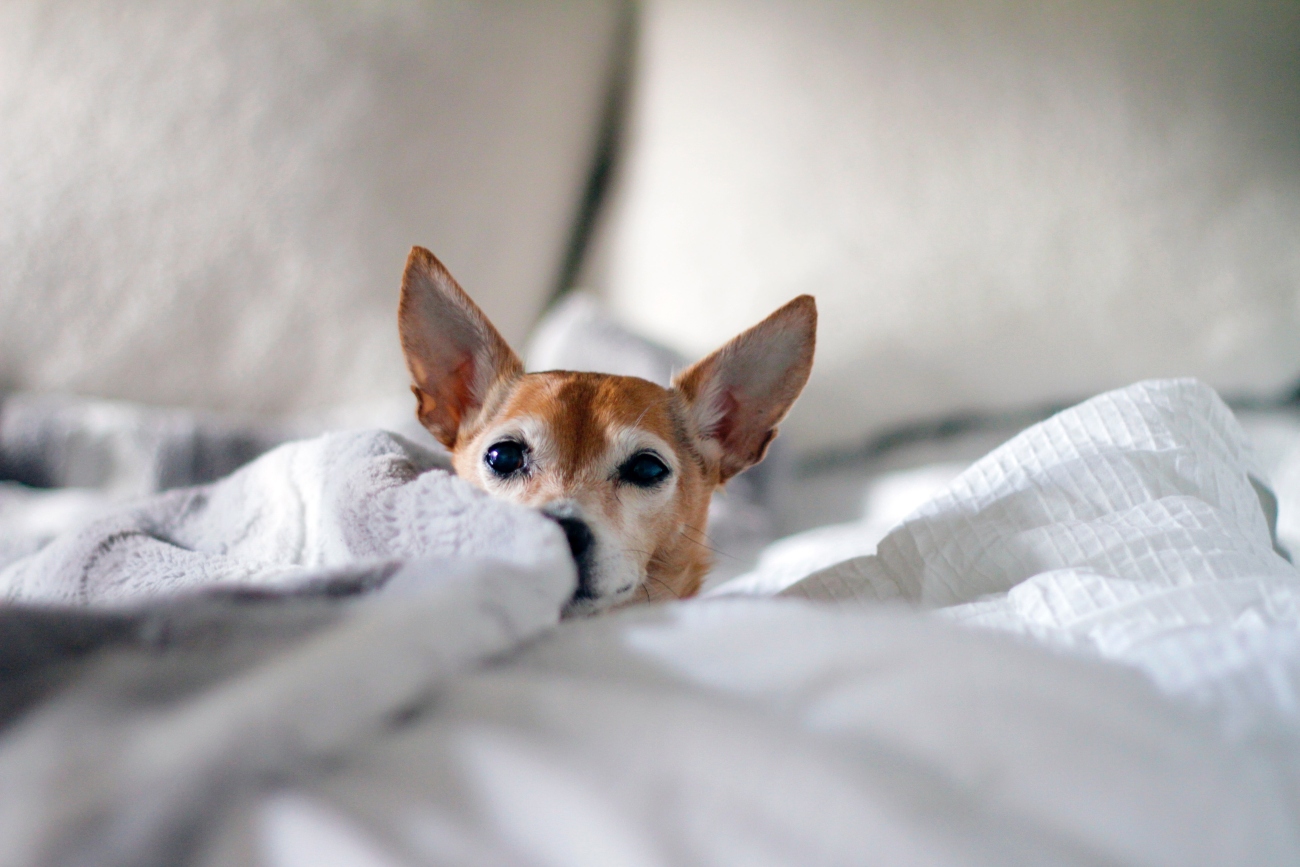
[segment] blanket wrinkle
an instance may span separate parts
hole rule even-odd
[[[835,598],[841,578],[862,590],[874,584],[898,587],[909,601],[936,608],[965,603],[985,594],[1004,592],[1032,576],[1054,568],[1095,566],[1107,574],[1189,581],[1240,574],[1295,574],[1275,549],[1274,511],[1269,510],[1244,432],[1214,390],[1190,379],[1144,383],[1097,397],[1030,428],[970,467],[883,539],[873,554],[815,572],[786,592],[815,598]],[[1184,538],[1171,545],[1155,544],[1158,535]],[[1168,562],[1150,562],[1149,553],[1163,551]],[[1195,556],[1180,552],[1205,539]],[[864,582],[866,573],[881,573]]]
[[[188,648],[149,658],[129,649],[99,656],[69,686],[11,723],[0,743],[0,835],[7,864],[145,865],[174,863],[177,832],[216,820],[240,790],[293,779],[343,754],[358,739],[386,729],[390,718],[437,689],[442,682],[554,625],[574,583],[572,566],[549,570],[487,560],[411,560],[401,567],[376,595],[330,611],[280,601],[258,643],[222,642],[214,648],[190,640]],[[158,621],[135,634],[142,640],[159,640]],[[61,787],[57,781],[76,777],[76,788]]]
[[[485,558],[528,567],[568,560],[569,554],[559,529],[532,510],[490,498],[442,469],[442,459],[397,435],[381,431],[357,431],[329,434],[280,446],[223,479],[199,487],[174,490],[130,503],[0,570],[0,597],[11,601],[119,604],[146,597],[215,586],[287,586],[312,579],[321,570],[362,562],[435,557]]]
[[[975,463],[883,537],[874,552],[814,570],[784,590],[786,595],[853,606],[889,600],[907,602],[950,622],[1016,634],[1070,653],[1080,653],[1131,666],[1178,697],[1211,711],[1234,737],[1300,742],[1295,723],[1296,695],[1300,695],[1300,655],[1285,638],[1300,629],[1300,576],[1276,538],[1277,502],[1235,417],[1213,390],[1195,380],[1157,380],[1103,394],[1028,429]],[[1232,654],[1240,662],[1231,670],[1216,663],[1216,654]],[[1270,640],[1243,644],[1236,635],[1255,631]],[[1238,698],[1243,689],[1254,696],[1248,713]],[[1179,658],[1178,646],[1185,645],[1192,658]],[[1286,759],[1300,775],[1300,760]]]
[[[238,790],[302,775],[435,688],[441,681],[555,624],[575,582],[574,567],[560,528],[532,510],[491,499],[439,468],[439,459],[400,437],[381,431],[336,433],[280,446],[225,479],[136,501],[0,571],[0,591],[13,603],[35,604],[100,634],[50,648],[16,652],[18,677],[0,692],[4,737],[0,741],[0,836],[7,864],[169,865],[181,859],[195,828],[214,820]],[[235,598],[250,599],[269,621],[262,633],[235,625],[195,644],[190,617]],[[17,637],[3,628],[25,609],[19,605],[0,619],[0,644],[43,640],[20,628]],[[67,791],[59,781],[76,778],[80,784]],[[364,592],[374,601],[347,601]],[[246,607],[230,620],[243,623]]]
[[[1247,439],[1212,391],[1192,381],[1161,381],[1108,393],[1026,432],[970,470],[947,472],[874,555],[829,535],[816,563],[791,599],[690,600],[559,623],[575,575],[562,534],[537,514],[492,501],[423,463],[422,452],[386,434],[351,433],[291,444],[201,491],[208,503],[185,512],[181,495],[148,499],[1,572],[25,601],[0,611],[0,863],[104,866],[320,863],[341,853],[380,853],[392,864],[841,864],[1297,864],[1300,848],[1300,574],[1277,552]],[[90,604],[56,604],[66,575],[107,532],[163,526],[190,550],[138,537],[97,563]],[[304,502],[280,497],[291,475]],[[170,579],[142,585],[141,568]],[[417,469],[395,484],[392,469]]]

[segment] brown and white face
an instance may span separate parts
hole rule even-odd
[[[457,475],[494,495],[536,508],[561,524],[578,568],[579,586],[565,613],[588,614],[629,602],[685,597],[696,593],[711,561],[705,534],[708,506],[713,491],[735,474],[761,460],[780,422],[807,381],[813,357],[816,311],[812,297],[800,296],[708,357],[675,376],[670,389],[635,377],[561,371],[530,373],[433,254],[417,246],[408,259],[399,311],[399,328],[422,424],[451,451]]]

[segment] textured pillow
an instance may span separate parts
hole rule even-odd
[[[301,0],[114,0],[9,0],[0,11],[0,388],[59,389],[160,403],[277,413],[405,394],[408,378],[398,348],[395,312],[404,259],[413,243],[435,249],[510,340],[520,341],[555,286],[593,155],[615,47],[615,0],[507,3],[400,0],[360,3]]]
[[[1300,52],[1300,3],[949,2],[761,0],[648,0],[644,8],[627,150],[595,277],[622,322],[695,358],[802,291],[816,294],[821,314],[817,363],[811,383],[782,431],[805,450],[852,442],[912,420],[1067,401],[1145,377],[1192,375],[1234,395],[1276,396],[1300,377]]]

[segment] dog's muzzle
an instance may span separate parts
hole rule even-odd
[[[573,597],[574,601],[595,599],[592,565],[595,542],[595,537],[588,524],[568,509],[543,509],[543,514],[555,521],[564,532],[578,573],[578,585]]]

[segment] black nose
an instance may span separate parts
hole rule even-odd
[[[580,519],[569,517],[554,518],[564,531],[574,560],[578,570],[578,586],[574,599],[586,599],[593,598],[594,594],[590,578],[590,555],[594,540],[594,536],[587,524]]]
[[[568,517],[556,519],[565,533],[571,552],[576,560],[583,559],[591,546],[593,535],[587,524],[579,519]]]

